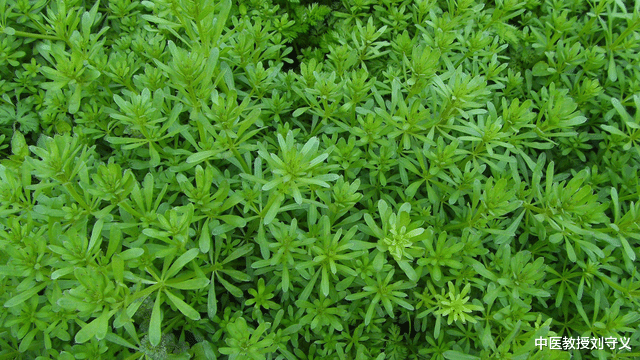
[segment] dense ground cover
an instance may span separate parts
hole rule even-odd
[[[640,2],[613,0],[591,1],[345,0],[341,2],[164,0],[91,2],[79,0],[0,0],[0,354],[0,359],[566,359],[616,359],[640,357],[640,275],[637,271],[640,242],[640,63]]]

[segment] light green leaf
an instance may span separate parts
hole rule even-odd
[[[112,257],[111,261],[112,265],[112,270],[114,275],[114,279],[118,282],[122,284],[123,284],[124,278],[124,261],[120,255],[116,254]]]
[[[220,153],[220,150],[205,150],[207,151],[202,151],[191,155],[187,158],[186,162],[190,164],[196,164],[209,159]]]
[[[209,228],[209,219],[207,219],[203,225],[199,239],[199,247],[201,252],[204,253],[208,253],[210,249],[211,245],[211,234]]]
[[[364,219],[366,223],[369,228],[373,233],[377,237],[381,239],[384,238],[384,232],[377,225],[370,214],[366,213],[364,215]]]
[[[612,134],[625,137],[628,136],[617,128],[612,126],[606,125],[601,125],[601,128],[607,131]]]
[[[138,147],[148,142],[146,139],[133,138],[117,137],[106,137],[106,139],[109,143],[119,145],[127,144],[132,144],[133,148]],[[131,149],[131,145],[129,146]]]
[[[302,107],[295,110],[292,115],[294,117],[298,117],[308,110],[310,108],[306,107]]]
[[[42,283],[37,286],[32,287],[20,293],[7,301],[4,305],[4,307],[9,308],[21,304],[33,296],[46,287],[47,283]]]
[[[616,64],[614,60],[614,56],[613,52],[611,52],[608,67],[608,79],[612,82],[616,82],[617,80],[617,75]]]
[[[205,288],[209,283],[209,279],[200,277],[201,278],[196,278],[177,282],[167,281],[166,285],[173,288],[183,290],[197,290]]]
[[[210,282],[208,295],[207,298],[207,313],[209,318],[212,319],[214,318],[217,312],[217,298],[215,288],[215,284],[214,280],[216,275],[215,276],[215,272],[212,276],[212,281]]]
[[[108,324],[109,320],[116,310],[108,311],[104,310],[102,314],[88,324],[82,327],[78,332],[75,337],[75,341],[78,343],[83,343],[89,340],[95,336],[99,340],[103,339],[106,335],[108,330]]]
[[[199,255],[199,249],[195,248],[189,250],[180,256],[171,266],[167,271],[166,276],[165,274],[165,279],[169,279],[178,273],[184,266],[195,258]]]
[[[159,290],[155,301],[150,319],[149,326],[149,339],[150,343],[154,346],[158,346],[161,340],[162,331],[161,330],[162,312],[160,307],[161,305],[161,293]]]
[[[408,261],[404,260],[402,260],[397,262],[400,267],[410,280],[414,282],[418,280],[418,276],[416,272]]]
[[[218,217],[218,218],[224,222],[237,228],[241,228],[245,226],[247,221],[243,218],[239,216],[233,215],[222,215]]]
[[[165,293],[168,299],[172,304],[178,308],[181,313],[195,321],[202,319],[199,313],[189,305],[166,289]]]
[[[70,97],[69,102],[69,106],[68,110],[70,114],[76,114],[79,110],[82,97],[82,86],[78,84],[76,84],[73,95]]]
[[[635,261],[636,257],[635,253],[633,249],[627,240],[624,236],[620,235],[619,238],[623,248],[626,255],[631,261]]]
[[[283,200],[284,200],[284,195],[280,194],[277,194],[270,203],[271,203],[264,217],[263,224],[267,225],[273,221],[278,213]]]
[[[546,76],[552,74],[556,72],[556,70],[550,67],[549,66],[546,62],[542,61],[540,61],[533,66],[532,72],[534,76]]]
[[[577,260],[575,251],[570,241],[565,241],[565,245],[568,257],[570,261],[575,262]]]
[[[19,352],[24,353],[29,349],[35,337],[35,336],[40,330],[36,327],[30,331],[23,337],[18,349]]]
[[[474,261],[472,265],[473,269],[480,275],[484,277],[493,281],[497,281],[498,280],[497,276],[492,273],[488,270],[486,268],[483,264],[477,261]]]
[[[165,231],[162,231],[150,228],[147,228],[142,231],[143,234],[148,236],[152,238],[163,240],[167,241],[169,238],[169,233]]]

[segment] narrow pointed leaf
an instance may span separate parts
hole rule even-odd
[[[191,319],[195,321],[200,320],[201,317],[199,313],[189,305],[175,295],[169,291],[165,289],[165,293],[168,299],[173,305],[177,307],[180,312]]]

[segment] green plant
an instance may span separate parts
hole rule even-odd
[[[639,342],[640,276],[636,265],[640,252],[640,131],[640,77],[636,60],[640,42],[640,8],[631,2],[604,0],[598,2],[510,0],[482,3],[474,0],[294,1],[285,0],[57,1],[0,0],[0,307],[0,359],[566,359],[637,358]],[[615,338],[617,346],[577,348],[578,343]]]

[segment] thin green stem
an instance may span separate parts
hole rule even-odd
[[[50,35],[32,33],[21,31],[15,30],[14,35],[13,33],[14,36],[32,38],[36,39],[49,40],[55,41],[59,40],[63,40],[56,36]]]

